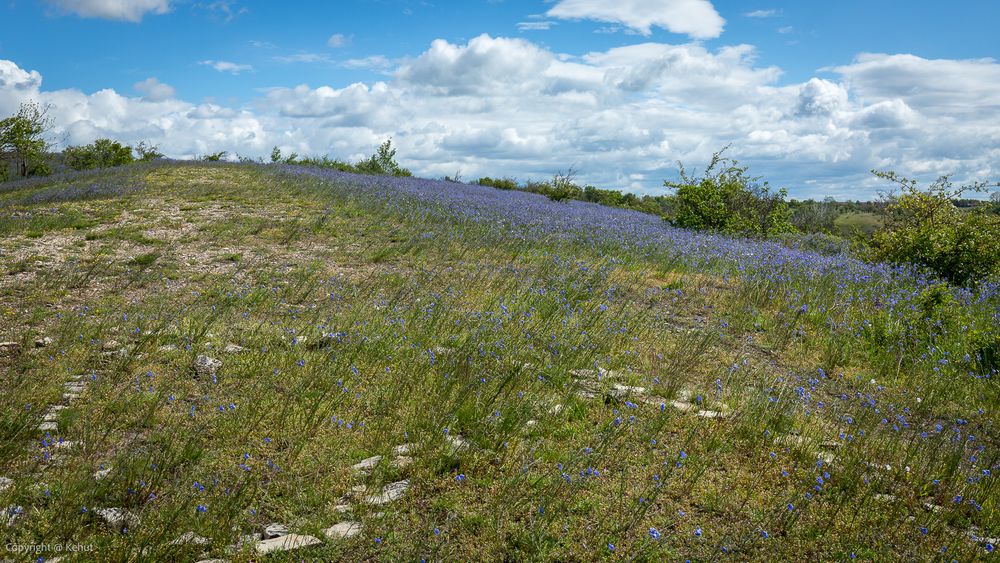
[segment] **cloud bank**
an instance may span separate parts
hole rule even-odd
[[[146,13],[165,14],[170,10],[170,0],[48,0],[49,4],[66,13],[72,13],[82,17],[134,22],[140,22]]]
[[[780,84],[781,69],[757,65],[753,46],[737,45],[711,49],[699,44],[644,43],[574,56],[557,53],[528,40],[481,35],[461,44],[437,39],[419,56],[389,63],[386,80],[341,87],[302,85],[269,89],[243,108],[179,101],[170,87],[151,78],[135,86],[141,97],[131,97],[109,89],[86,94],[76,89],[44,90],[40,73],[0,59],[0,115],[10,115],[23,100],[34,99],[51,105],[60,137],[75,145],[105,135],[127,142],[151,140],[170,156],[187,157],[222,150],[264,157],[275,144],[287,151],[355,159],[371,152],[380,141],[392,135],[403,164],[423,176],[515,175],[523,179],[544,177],[573,166],[585,183],[643,192],[658,192],[663,179],[675,176],[675,161],[701,167],[717,149],[732,143],[731,153],[779,186],[789,186],[793,196],[868,198],[878,185],[867,172],[872,168],[888,168],[925,178],[953,172],[958,180],[1000,176],[1000,98],[1000,64],[993,60],[933,60],[901,54],[866,54],[802,83]]]

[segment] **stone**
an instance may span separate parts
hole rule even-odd
[[[376,468],[383,458],[381,455],[371,457],[367,458],[353,465],[352,466],[352,470],[356,473],[364,475],[368,475]]]
[[[50,422],[57,421],[59,417],[59,411],[66,407],[62,405],[57,405],[62,408],[58,409],[54,409],[50,407],[43,417],[43,421]]]
[[[58,424],[53,421],[44,421],[37,426],[38,431],[52,432],[58,430]]]
[[[0,525],[4,525],[10,527],[14,525],[18,519],[20,519],[24,512],[23,506],[11,505],[0,510]]]
[[[449,444],[453,453],[469,448],[472,443],[460,436],[452,435],[447,435],[446,440]]]
[[[220,360],[203,355],[198,355],[194,363],[194,370],[198,376],[213,376],[222,367],[222,363]]]
[[[61,440],[50,446],[54,449],[66,450],[79,448],[82,447],[83,443],[79,441],[67,440]]]
[[[223,352],[229,354],[238,354],[244,352],[245,348],[236,344],[231,343],[224,346]]]
[[[413,443],[406,443],[396,446],[394,449],[394,454],[399,455],[408,455],[415,451],[418,447],[418,445]]]
[[[102,465],[93,475],[95,480],[102,480],[109,476],[112,470],[111,466],[106,466]]]
[[[554,405],[548,410],[549,414],[556,415],[560,413],[563,409],[564,408],[562,404],[557,404],[555,405]]]
[[[413,464],[413,458],[409,456],[397,456],[390,461],[390,466],[394,469],[401,470],[406,468]]]
[[[84,383],[76,382],[68,382],[63,385],[67,393],[81,393],[85,390],[86,386]]]
[[[675,400],[670,403],[672,407],[683,412],[690,412],[698,410],[698,408],[696,405],[683,401]]]
[[[102,344],[101,349],[104,351],[116,351],[121,345],[115,340],[108,340]]]
[[[199,535],[191,531],[189,531],[184,533],[167,544],[173,546],[184,545],[207,545],[211,544],[211,539]]]
[[[53,344],[53,339],[49,337],[43,337],[37,338],[34,342],[34,347],[39,348],[50,346]]]
[[[264,528],[262,535],[262,539],[271,539],[287,535],[289,534],[289,530],[287,526],[277,523],[273,523]]]
[[[351,506],[347,504],[338,504],[333,507],[333,510],[338,513],[347,513],[351,511]]]
[[[62,396],[62,400],[68,403],[73,401],[80,397],[80,393],[67,392],[69,393],[63,393]]]
[[[17,352],[20,348],[20,343],[16,342],[9,341],[5,342],[0,342],[0,355],[11,355]]]
[[[724,418],[727,416],[723,413],[718,411],[706,410],[700,410],[696,413],[698,417],[713,419]]]
[[[111,528],[119,531],[126,528],[137,526],[140,522],[140,518],[136,515],[126,510],[119,508],[114,507],[95,510],[95,514],[107,524]]]
[[[895,495],[887,494],[875,494],[872,498],[877,501],[887,503],[892,503],[897,501],[897,497]]]
[[[13,485],[13,480],[7,477],[0,477],[0,493],[12,487]]]
[[[323,542],[317,538],[311,536],[294,534],[289,534],[280,537],[264,540],[257,544],[256,548],[257,554],[264,555],[280,551],[287,551],[320,544]]]
[[[323,533],[326,537],[332,540],[347,539],[355,536],[361,533],[362,529],[362,524],[358,522],[348,521],[336,524],[324,530]]]
[[[394,501],[402,497],[410,487],[410,480],[403,480],[386,485],[379,494],[366,496],[364,500],[366,504],[381,506]]]
[[[165,345],[161,345],[158,349],[158,351],[163,352],[170,352],[177,351],[178,349],[177,345],[171,344],[167,344]]]

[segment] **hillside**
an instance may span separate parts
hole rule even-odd
[[[0,192],[0,533],[7,546],[50,544],[79,546],[72,560],[481,560],[848,560],[988,559],[1000,533],[998,431],[1000,286],[958,290],[909,269],[672,228],[656,216],[580,202],[554,202],[536,194],[412,178],[371,177],[304,167],[162,162],[6,184]]]

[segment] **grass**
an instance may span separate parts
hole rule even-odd
[[[663,246],[641,246],[628,237],[594,239],[589,225],[568,234],[466,212],[470,207],[403,193],[380,197],[389,179],[327,180],[280,167],[165,164],[131,167],[84,189],[38,183],[9,193],[0,212],[3,286],[0,292],[0,338],[21,346],[0,356],[0,474],[13,481],[0,495],[0,506],[22,507],[24,514],[1,532],[7,545],[71,544],[91,546],[81,560],[259,559],[239,538],[276,521],[323,544],[268,556],[272,559],[508,560],[801,560],[987,558],[987,542],[971,539],[997,531],[996,373],[975,352],[993,346],[998,299],[987,290],[921,311],[918,298],[931,281],[899,271],[885,277],[853,278],[769,264],[767,275],[735,260],[748,251],[695,259]],[[342,499],[359,483],[375,490],[405,478],[412,487],[397,501],[379,507]],[[412,465],[379,464],[369,476],[357,476],[350,465],[413,443]],[[123,508],[140,519],[124,531],[94,515],[103,507]],[[361,535],[331,541],[321,531],[343,520],[362,523]],[[199,354],[223,362],[214,377],[194,371]],[[50,406],[58,404],[57,431],[37,430]],[[185,531],[210,539],[209,545],[170,545]],[[71,380],[86,383],[80,397],[67,402],[62,395]],[[553,214],[593,209],[546,203]],[[448,184],[421,184],[423,191],[447,190]],[[578,370],[612,370],[599,378]]]

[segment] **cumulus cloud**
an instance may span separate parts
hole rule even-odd
[[[619,0],[612,2],[604,0],[559,0],[546,14],[551,17],[567,19],[584,19],[623,24],[645,35],[650,35],[652,26],[657,26],[674,33],[687,35],[697,39],[705,39],[717,37],[722,33],[725,21],[718,13],[709,0]]]
[[[331,35],[327,42],[328,46],[334,48],[338,48],[350,45],[351,38],[340,33],[335,34]]]
[[[782,10],[778,9],[757,9],[744,13],[744,17],[755,18],[766,18],[775,17],[781,15]]]
[[[160,82],[156,77],[150,77],[143,81],[137,83],[133,85],[134,89],[142,94],[142,100],[156,102],[173,98],[176,93],[175,89],[171,86]]]
[[[140,22],[146,13],[165,14],[170,10],[170,0],[48,0],[49,4],[66,13],[73,13],[86,18],[95,18],[134,22]]]
[[[467,177],[506,175],[538,179],[573,165],[583,183],[658,193],[663,179],[675,177],[674,161],[700,167],[725,144],[734,143],[730,153],[797,197],[870,197],[876,188],[867,171],[872,168],[893,168],[904,174],[929,178],[953,172],[959,180],[1000,175],[1000,104],[991,93],[1000,90],[1000,64],[990,60],[932,60],[906,55],[863,55],[820,78],[782,85],[780,69],[758,64],[753,46],[736,45],[711,49],[697,43],[677,45],[649,42],[578,55],[558,53],[524,39],[481,36],[460,44],[437,40],[419,56],[396,62],[384,80],[338,87],[324,85],[271,88],[244,108],[189,103],[172,97],[149,96],[157,82],[143,81],[142,97],[129,97],[113,91],[43,90],[41,74],[0,59],[0,114],[11,114],[22,100],[33,99],[51,105],[57,129],[54,136],[75,145],[103,135],[125,141],[152,140],[169,156],[184,157],[222,150],[263,157],[276,144],[286,151],[354,159],[368,154],[383,140],[392,135],[402,163],[420,175],[437,177],[460,170]]]
[[[227,72],[234,75],[237,75],[243,72],[253,71],[252,65],[248,64],[240,64],[228,61],[218,60],[205,60],[198,63],[202,65],[209,66],[219,72]]]

